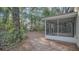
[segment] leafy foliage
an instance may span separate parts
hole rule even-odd
[[[9,13],[9,15],[6,10],[5,11],[3,11],[3,14],[6,14],[3,16],[3,18],[0,18],[0,44],[1,46],[0,47],[2,47],[3,49],[8,50],[9,48],[15,47],[19,41],[20,42],[21,40],[24,39],[24,33],[25,33],[25,30],[23,24],[22,24],[22,20],[19,26],[20,26],[20,28],[19,31],[15,31],[16,28],[15,27],[13,22],[13,19],[11,13]],[[10,12],[11,10],[9,11],[6,7],[7,10]],[[5,9],[5,8],[2,8],[2,9]],[[21,32],[18,34],[18,32]],[[5,22],[4,21],[5,20]],[[1,11],[2,12],[2,11]],[[7,15],[8,14],[8,15]],[[2,16],[1,16],[2,17]],[[6,17],[6,18],[5,17]],[[4,19],[5,18],[5,19]],[[18,35],[17,34],[18,34]],[[19,38],[19,39],[18,39]]]

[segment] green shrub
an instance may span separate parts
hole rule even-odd
[[[20,30],[19,31],[15,31],[15,28],[13,24],[13,21],[10,19],[9,21],[8,19],[6,23],[0,22],[0,42],[2,43],[0,43],[4,49],[5,49],[9,48],[7,49],[15,47],[17,44],[19,42],[24,39],[26,31],[25,33],[25,30],[23,24],[20,24]],[[18,35],[18,33],[19,33],[19,34]]]
[[[44,27],[41,25],[36,25],[34,29],[34,31],[36,31],[40,32],[44,31]]]

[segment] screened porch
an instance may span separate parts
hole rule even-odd
[[[46,35],[54,36],[58,36],[69,37],[74,37],[74,36],[76,33],[76,19],[75,15],[77,14],[73,13],[72,14],[62,15],[58,16],[57,18],[57,16],[50,18],[52,17],[47,18],[46,23]]]

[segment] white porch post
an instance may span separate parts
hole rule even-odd
[[[45,21],[45,38],[46,36],[46,19]]]
[[[49,25],[48,29],[49,27],[49,34],[51,34],[51,29],[50,31],[51,26],[50,28],[51,24],[49,22],[48,26]]]
[[[59,34],[59,20],[57,20],[57,37]]]

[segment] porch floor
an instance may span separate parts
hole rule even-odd
[[[20,44],[17,48],[11,50],[18,51],[78,51],[79,49],[78,47],[77,49],[77,46],[75,44],[71,43],[63,42],[59,41],[49,40],[44,37],[44,34],[37,32],[28,32],[27,34],[28,38],[21,43]]]

